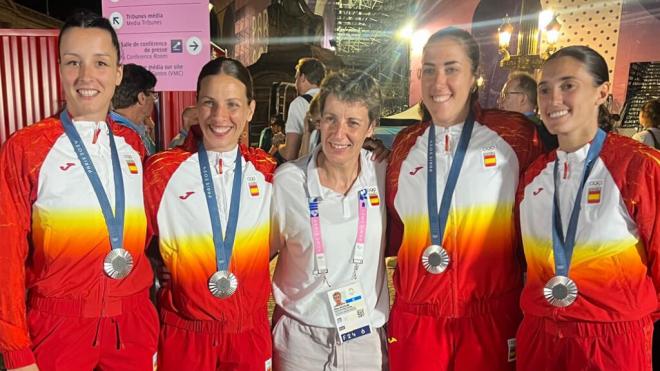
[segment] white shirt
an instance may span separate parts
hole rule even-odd
[[[310,103],[304,98],[301,96],[307,94],[313,97],[319,93],[320,89],[318,88],[313,88],[293,100],[289,106],[285,128],[286,133],[296,133],[302,135],[304,132],[304,120],[305,116],[308,111]]]
[[[386,210],[385,205],[385,177],[386,163],[376,163],[370,160],[368,151],[361,150],[360,161],[361,169],[357,179],[345,196],[320,185],[316,160],[320,146],[314,152],[295,161],[286,163],[277,170],[274,180],[271,210],[271,252],[279,251],[279,256],[273,279],[273,293],[276,303],[290,316],[307,325],[328,328],[334,327],[334,322],[326,292],[352,281],[354,266],[352,261],[358,226],[358,191],[367,188],[375,188],[379,198],[379,206],[368,202],[367,209],[367,229],[363,264],[359,265],[357,279],[361,284],[373,327],[382,327],[387,320],[389,312],[389,300],[384,259]],[[308,197],[318,197],[321,229],[328,271],[325,282],[323,277],[313,274],[316,264],[309,215]]]
[[[655,145],[653,137],[650,132],[651,130],[660,144],[660,128],[651,127],[651,128],[641,131],[633,135],[632,138],[653,148],[655,148]]]
[[[235,163],[238,146],[227,152],[206,151],[212,171],[211,172],[221,223],[223,236],[225,236],[228,223],[228,219],[231,202],[231,194],[233,189],[233,185],[235,169]],[[240,162],[243,170],[245,167],[245,162],[242,156]]]

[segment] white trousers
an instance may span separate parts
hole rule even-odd
[[[344,343],[339,343],[337,330],[333,328],[324,328],[308,326],[284,314],[277,321],[273,329],[273,359],[274,371],[388,371],[386,336],[384,327],[372,329],[372,333]]]

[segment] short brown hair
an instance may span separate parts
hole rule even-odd
[[[378,123],[380,117],[381,107],[381,93],[379,85],[376,80],[366,73],[359,71],[347,72],[349,71],[340,71],[328,75],[323,81],[320,86],[319,101],[320,111],[323,112],[327,97],[331,94],[341,101],[354,103],[359,102],[365,104],[367,108],[370,122]]]
[[[325,77],[326,71],[324,64],[319,60],[315,58],[301,58],[296,66],[296,70],[298,74],[304,74],[306,79],[311,83],[318,86]]]
[[[520,71],[510,73],[508,80],[510,82],[516,81],[518,83],[518,87],[528,98],[535,108],[537,105],[537,84],[533,76],[529,73]]]

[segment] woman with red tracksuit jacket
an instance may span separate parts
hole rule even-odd
[[[523,283],[523,268],[519,253],[514,214],[515,197],[519,176],[532,160],[541,153],[540,145],[534,141],[534,125],[521,114],[496,110],[482,110],[476,102],[479,49],[475,40],[467,31],[448,27],[433,34],[424,48],[420,72],[425,120],[402,131],[396,138],[387,172],[387,196],[389,248],[398,258],[394,279],[396,295],[388,326],[390,370],[512,370],[515,366],[515,334],[521,318],[518,302]]]
[[[29,370],[152,370],[157,346],[158,318],[147,291],[153,282],[152,270],[144,253],[146,224],[142,190],[142,159],[145,155],[140,138],[130,129],[113,122],[109,115],[110,104],[115,88],[121,81],[120,49],[116,33],[107,19],[83,11],[75,14],[66,21],[59,35],[59,68],[66,107],[59,115],[45,119],[16,132],[5,144],[0,152],[0,235],[3,239],[0,251],[0,283],[0,349],[6,368]]]
[[[266,307],[270,290],[268,239],[270,230],[271,179],[276,162],[262,150],[239,145],[239,140],[254,112],[255,103],[251,77],[247,69],[236,60],[221,57],[207,63],[200,72],[197,85],[197,106],[199,125],[192,128],[192,133],[182,147],[157,154],[148,160],[145,172],[145,198],[150,234],[159,236],[159,250],[166,268],[171,274],[160,295],[162,327],[159,344],[158,369],[162,371],[187,369],[204,371],[231,369],[250,371],[268,370],[272,367],[270,326]]]
[[[610,85],[607,64],[602,56],[586,46],[572,46],[557,51],[543,64],[538,90],[540,116],[550,132],[558,136],[559,148],[535,161],[526,172],[518,193],[521,229],[527,266],[527,281],[520,299],[524,317],[517,335],[519,370],[651,370],[651,343],[654,316],[657,312],[660,283],[660,225],[657,216],[660,211],[660,153],[629,138],[605,132],[598,127],[607,120],[608,113],[604,106]]]

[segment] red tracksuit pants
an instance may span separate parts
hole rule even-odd
[[[628,370],[652,370],[652,349],[653,323],[649,317],[637,321],[605,323],[591,322],[564,322],[542,317],[525,315],[517,335],[518,352],[517,369],[522,371],[587,370],[593,371]]]
[[[31,297],[28,306],[28,324],[37,365],[41,371],[82,370],[152,371],[157,345],[159,324],[157,314],[146,291],[131,297],[108,299],[104,306],[79,300],[72,300],[37,297]],[[97,317],[102,311],[105,317]]]
[[[178,371],[182,370],[211,371],[219,370],[226,371],[270,371],[272,362],[271,358],[272,350],[270,327],[266,311],[261,311],[252,316],[252,320],[244,320],[240,325],[219,321],[197,321],[185,319],[170,311],[163,310],[161,314],[163,323],[160,336],[158,358],[158,371]]]
[[[436,371],[445,370],[468,371],[475,370],[507,371],[515,369],[515,335],[522,316],[516,300],[504,300],[505,304],[500,303],[490,306],[482,306],[466,316],[451,318],[438,316],[432,305],[418,305],[395,302],[391,312],[388,327],[388,346],[390,371]]]

